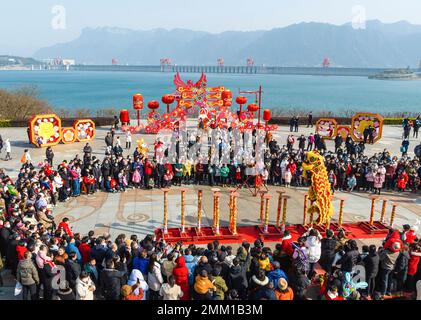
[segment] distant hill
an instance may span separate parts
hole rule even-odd
[[[86,28],[76,40],[41,49],[34,54],[35,58],[53,58],[57,57],[73,59],[82,64],[110,64],[113,57],[121,64],[157,65],[161,58],[171,58],[174,63],[181,64],[215,65],[218,58],[223,57],[226,65],[244,65],[248,57],[253,57],[256,65],[300,66],[319,67],[325,57],[329,57],[333,66],[346,67],[418,67],[421,56],[421,26],[402,21],[388,24],[375,20],[367,22],[366,29],[353,29],[350,23],[340,26],[321,23],[301,23],[265,31],[238,32],[232,31],[215,34],[204,32],[179,29],[170,30],[160,29],[145,31],[106,27],[100,28]]]
[[[42,64],[42,63],[32,58],[27,58],[15,56],[5,55],[0,55],[0,66],[12,66],[16,65],[25,66],[38,65]]]

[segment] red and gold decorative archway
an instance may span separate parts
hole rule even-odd
[[[80,120],[76,120],[74,123],[74,127],[76,135],[76,140],[82,142],[90,141],[94,139],[96,133],[95,130],[95,123],[90,119],[82,119]]]
[[[337,122],[335,119],[331,118],[320,118],[316,123],[316,132],[322,137],[326,139],[333,139],[337,134]]]
[[[46,114],[44,115],[36,115],[32,117],[29,121],[29,138],[31,143],[39,147],[38,141],[41,137],[43,147],[57,145],[61,140],[61,119],[57,115],[53,114]]]
[[[351,130],[351,134],[354,140],[359,142],[364,141],[364,131],[370,124],[374,129],[374,137],[373,141],[376,142],[380,140],[382,136],[382,132],[384,119],[381,115],[374,113],[359,112],[355,114],[352,119]]]

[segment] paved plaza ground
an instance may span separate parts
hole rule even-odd
[[[58,220],[64,217],[69,217],[74,231],[84,234],[93,229],[96,234],[109,233],[114,237],[121,233],[128,235],[136,234],[140,237],[153,233],[155,229],[162,226],[163,218],[163,192],[158,189],[147,190],[133,189],[126,192],[113,194],[99,192],[91,196],[84,195],[64,203],[60,203],[54,210],[54,215]],[[0,133],[4,139],[9,138],[12,145],[12,161],[4,161],[4,151],[0,156],[0,167],[12,177],[16,177],[20,167],[20,159],[24,149],[28,147],[35,165],[45,158],[45,149],[35,148],[28,143],[26,128],[1,128]],[[382,198],[388,199],[386,219],[390,220],[391,206],[393,202],[398,204],[395,225],[399,227],[406,223],[413,224],[417,219],[421,219],[421,196],[406,192],[404,193],[383,193]],[[337,192],[333,202],[335,210],[333,221],[337,220],[340,196],[345,198],[344,222],[369,220],[371,201],[370,194],[362,192],[345,193]],[[269,194],[273,196],[270,202],[270,222],[275,224],[277,211],[277,190],[285,190],[288,197],[287,222],[291,224],[301,223],[303,218],[303,200],[308,188],[293,188],[269,187]],[[203,226],[212,224],[213,201],[211,187],[190,185],[186,194],[186,222],[188,226],[195,226],[197,213],[197,191],[200,187],[204,192],[203,203]],[[249,190],[243,188],[239,191],[238,208],[238,225],[257,225],[259,218],[260,198],[252,196]],[[382,151],[386,148],[394,154],[399,155],[402,130],[400,126],[385,126],[383,139],[375,145],[368,145],[365,153],[370,154]],[[180,208],[181,200],[179,187],[172,187],[169,196],[169,227],[180,227]],[[58,145],[53,148],[55,154],[54,163],[58,163],[65,159],[69,160],[77,154],[82,155],[83,143],[75,143],[70,145]],[[105,152],[104,137],[109,128],[97,128],[97,136],[91,143],[94,155],[102,159]],[[229,190],[221,187],[221,226],[228,225],[228,212]],[[282,126],[274,134],[280,145],[285,144],[290,127]],[[131,154],[134,150],[137,140],[143,137],[152,151],[155,135],[134,135]],[[10,299],[14,280],[5,276],[6,295],[0,297]],[[420,141],[411,138],[409,155],[413,157],[413,149]],[[366,244],[380,244],[378,239],[366,239],[358,242]],[[314,128],[301,127],[298,133],[308,135]],[[380,217],[381,201],[376,202],[376,218]],[[327,141],[328,150],[333,148],[333,141]],[[118,132],[124,142],[124,133]]]
[[[142,236],[153,233],[154,229],[162,225],[163,217],[163,192],[157,189],[147,190],[133,189],[123,193],[112,194],[104,193],[98,193],[88,196],[84,195],[65,203],[61,204],[53,211],[58,220],[65,216],[70,218],[74,229],[84,234],[93,229],[98,233],[109,232],[113,236],[123,233]],[[20,166],[20,159],[24,149],[29,147],[34,165],[45,159],[45,149],[36,148],[28,144],[26,128],[6,128],[0,130],[3,140],[10,138],[12,146],[12,161],[3,161],[4,154],[0,155],[0,165],[12,178],[17,176]],[[390,219],[391,205],[393,201],[399,204],[395,222],[397,226],[407,223],[414,223],[416,219],[421,218],[421,201],[419,196],[407,192],[402,194],[394,193],[386,193],[381,196],[389,200],[387,210],[387,219]],[[336,192],[334,203],[336,220],[340,196],[345,198],[344,222],[368,220],[371,202],[368,193],[360,192],[346,193]],[[213,203],[212,192],[208,186],[196,186],[190,185],[186,194],[186,222],[191,226],[196,225],[197,205],[197,190],[201,187],[204,191],[203,207],[204,205],[203,225],[211,225]],[[239,216],[238,225],[256,225],[259,218],[260,198],[252,196],[249,190],[243,188],[239,193],[238,208]],[[367,145],[365,153],[370,154],[382,151],[386,148],[394,154],[399,155],[402,130],[400,126],[385,126],[383,139],[374,145]],[[288,201],[287,221],[292,224],[301,223],[303,218],[303,201],[307,188],[288,188],[285,193],[290,197]],[[175,227],[180,225],[180,205],[181,201],[179,188],[172,187],[169,196],[169,227]],[[65,159],[69,160],[77,154],[82,155],[83,143],[75,143],[68,145],[58,145],[53,147],[55,155],[54,161],[55,165]],[[97,135],[91,143],[94,155],[102,159],[105,152],[104,137],[109,128],[103,127],[97,129]],[[228,212],[229,190],[221,188],[221,225],[228,225]],[[269,187],[269,192],[273,197],[270,202],[270,220],[273,224],[276,220],[277,200],[277,190],[284,189],[279,187]],[[280,126],[274,134],[280,145],[285,144],[287,136],[290,132],[288,126]],[[144,138],[150,150],[153,150],[154,135],[133,135],[132,154],[138,139]],[[307,128],[303,125],[295,135],[303,134],[308,135],[315,128]],[[413,157],[413,149],[420,142],[411,138],[409,155]],[[380,216],[381,202],[377,201],[376,214]],[[125,140],[123,132],[117,132],[123,144]],[[333,141],[327,141],[328,150],[333,148]],[[194,123],[189,123],[190,128]],[[130,151],[125,150],[125,155]]]

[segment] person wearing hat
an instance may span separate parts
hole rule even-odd
[[[275,296],[273,288],[273,284],[269,280],[269,279],[265,274],[264,270],[259,269],[257,275],[253,275],[251,279],[251,283],[249,289],[249,300],[277,300],[276,296]]]
[[[294,299],[294,295],[293,291],[288,285],[287,279],[281,278],[278,281],[276,290],[275,291],[275,296],[276,296],[278,300],[292,300]]]
[[[268,277],[270,282],[272,282],[273,286],[276,288],[280,279],[282,278],[288,280],[288,279],[285,273],[281,268],[280,264],[278,261],[274,261],[272,262],[273,270],[268,273],[267,276]]]
[[[138,300],[143,300],[144,296],[144,293],[142,289],[139,284],[136,284],[132,286],[128,285],[123,285],[121,289],[121,292],[122,300],[135,301],[133,300],[140,301]]]
[[[68,281],[64,280],[60,282],[59,289],[57,293],[56,298],[58,300],[77,300],[73,291],[70,287]]]
[[[217,290],[213,283],[209,280],[208,276],[208,272],[204,269],[203,268],[197,276],[196,275],[194,286],[194,299],[197,300],[211,300],[213,297],[213,292]]]

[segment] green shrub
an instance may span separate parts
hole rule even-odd
[[[10,124],[10,120],[2,119],[0,119],[0,127],[3,128],[12,126]]]

